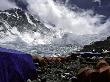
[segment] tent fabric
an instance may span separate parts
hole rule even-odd
[[[10,49],[0,48],[0,82],[27,82],[27,80],[33,78],[31,77],[36,77],[36,67],[34,65],[31,55],[18,51]]]

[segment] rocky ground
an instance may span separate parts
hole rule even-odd
[[[70,56],[66,57],[52,57],[48,58],[44,57],[37,57],[35,58],[34,56],[34,63],[36,63],[38,68],[38,72],[39,80],[38,82],[73,82],[71,80],[77,76],[79,69],[84,68],[82,67],[91,66],[89,67],[95,68],[95,66],[99,59],[104,59],[102,58],[106,59],[106,60],[110,65],[110,46],[109,48],[110,42],[110,38],[109,36],[106,40],[102,41],[98,41],[93,43],[94,44],[89,45],[85,45],[83,49],[80,51],[82,52],[72,53],[68,55]],[[41,80],[42,78],[42,81]]]
[[[110,60],[108,56],[108,54],[104,54],[100,53],[102,54],[94,53],[94,54],[92,53],[83,53],[82,55],[76,54],[71,54],[70,56],[66,57],[47,57],[49,58],[43,57],[39,57],[34,59],[34,61],[36,65],[38,68],[38,76],[39,78],[37,82],[72,82],[71,80],[76,77],[79,69],[84,67],[89,66],[94,68],[98,60],[102,58],[106,58],[107,62],[108,61]],[[91,54],[93,55],[91,56],[90,54]]]

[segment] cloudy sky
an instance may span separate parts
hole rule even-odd
[[[70,11],[69,9],[64,6],[66,5],[59,5],[54,3],[53,0],[0,0],[0,9],[3,10],[11,8],[16,8],[18,6],[23,9],[27,9],[26,8],[33,14],[37,14],[44,22],[49,23],[54,25],[59,29],[64,29],[64,32],[67,32],[79,34],[94,34],[98,33],[104,29],[105,28],[109,28],[109,24],[110,24],[108,19],[109,17],[110,12],[108,12],[108,8],[110,8],[109,4],[110,0],[57,0],[60,1],[64,1],[64,3],[71,5],[75,5],[79,7],[81,9],[83,9],[83,12],[80,12],[78,13],[74,11]],[[106,18],[107,16],[107,20],[105,20],[104,24],[100,24],[104,21],[102,19]],[[83,26],[83,31],[82,29]],[[28,2],[28,6],[27,4]],[[10,1],[12,2],[9,2]]]
[[[17,7],[14,3],[10,2],[7,0],[0,0],[0,10],[5,10],[11,8],[17,8]]]
[[[74,5],[78,6],[79,8],[81,8],[81,9],[91,9],[94,10],[94,12],[98,13],[98,14],[101,14],[106,16],[109,17],[110,16],[110,12],[108,12],[110,8],[110,0],[54,0],[54,1],[60,1],[60,2],[63,1],[66,4],[67,2],[68,4],[73,6]],[[28,6],[28,4],[30,4],[30,3],[28,3],[29,2],[29,0],[0,0],[0,11],[2,9],[3,10],[3,9],[14,8],[16,7],[15,3],[17,4],[17,6],[18,6],[24,9],[26,9],[26,7]],[[32,3],[34,0],[32,0]],[[12,2],[15,2],[15,3],[12,3]],[[38,0],[35,0],[38,1]],[[11,1],[11,2],[8,2]],[[45,0],[44,0],[45,1]]]

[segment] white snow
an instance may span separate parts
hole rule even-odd
[[[17,19],[19,19],[19,16],[17,12],[15,12],[17,16]]]
[[[26,16],[29,23],[35,26],[37,25],[35,24],[34,24],[27,13],[25,13]]]
[[[12,15],[8,12],[2,12],[8,16]]]

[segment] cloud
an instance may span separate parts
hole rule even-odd
[[[98,2],[100,7],[101,5],[101,0],[93,0],[93,2]]]
[[[78,12],[69,10],[65,5],[56,3],[52,0],[27,0],[28,6],[28,10],[32,15],[39,16],[39,17],[44,23],[45,24],[49,26],[49,24],[52,28],[52,31],[54,28],[54,34],[51,36],[56,35],[55,37],[60,38],[62,38],[65,33],[69,33],[71,34],[80,36],[85,35],[97,35],[95,34],[100,35],[97,37],[100,37],[102,33],[108,36],[110,32],[108,29],[110,29],[109,26],[110,28],[110,22],[109,20],[105,21],[106,22],[102,24],[103,19],[104,17],[103,15],[95,14],[94,13],[92,10],[84,10],[79,8]],[[0,7],[1,9],[12,8],[16,7],[14,3],[11,3],[7,0],[1,0],[1,3]],[[50,35],[49,39],[51,37]],[[6,5],[7,3],[7,7]],[[46,37],[48,37],[47,35]],[[95,36],[94,38],[96,38]],[[52,39],[53,41],[53,38]]]
[[[110,23],[105,23],[103,24],[101,23],[103,18],[104,18],[104,16],[96,14],[95,16],[94,13],[92,10],[86,10],[88,11],[83,10],[80,12],[72,11],[67,8],[63,5],[57,4],[52,0],[42,0],[44,1],[38,0],[27,0],[29,4],[28,8],[30,12],[31,12],[36,15],[40,15],[38,16],[45,22],[56,26],[56,30],[60,30],[64,32],[67,32],[79,35],[92,34],[98,34],[109,26],[108,24]],[[105,27],[102,27],[103,26]]]
[[[17,6],[13,3],[12,3],[7,0],[0,0],[0,10],[5,10],[11,8],[17,8]]]
[[[94,2],[101,2],[101,0],[94,0]]]
[[[105,16],[93,13],[95,12],[91,10],[84,10],[77,7],[77,10],[79,11],[73,11],[67,8],[65,5],[56,3],[52,0],[27,0],[29,5],[28,4],[28,9],[33,15],[38,16],[39,16],[42,21],[47,24],[51,26],[52,24],[56,33],[52,34],[57,38],[51,38],[52,36],[49,36],[49,37],[52,41],[49,42],[58,43],[64,43],[61,41],[65,41],[63,39],[65,34],[69,34],[68,35],[66,38],[65,42],[69,43],[74,43],[74,41],[75,41],[83,45],[86,44],[91,43],[91,42],[100,40],[104,39],[108,36],[110,36],[110,21],[109,19],[105,20],[107,21],[103,20],[105,17]],[[105,21],[104,23],[101,22]],[[74,8],[75,10],[75,7]]]

